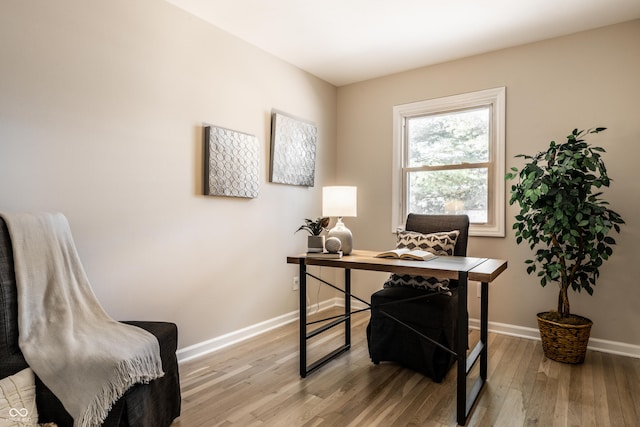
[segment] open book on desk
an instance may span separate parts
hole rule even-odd
[[[433,253],[426,251],[418,249],[399,248],[397,249],[391,250],[379,253],[375,257],[384,258],[393,258],[409,260],[418,260],[423,261],[437,257]]]

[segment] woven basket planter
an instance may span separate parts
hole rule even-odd
[[[593,322],[586,318],[574,315],[573,316],[584,320],[586,324],[582,325],[564,324],[544,319],[539,316],[543,313],[538,313],[537,317],[544,355],[548,358],[555,361],[572,364],[578,364],[583,363],[585,358],[590,332]]]

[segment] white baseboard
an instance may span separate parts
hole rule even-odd
[[[187,361],[218,350],[298,320],[298,310],[291,312],[263,322],[187,347],[177,350],[178,363]],[[640,358],[640,346],[619,342],[590,338],[588,349],[608,353],[631,357]],[[489,322],[489,331],[500,334],[529,339],[540,340],[538,329],[518,326],[495,322]],[[334,298],[308,306],[307,311],[311,313],[322,311],[337,306],[344,307],[344,298]],[[358,301],[354,301],[351,308],[357,310],[366,308],[366,305]],[[469,322],[472,329],[479,329],[480,320],[471,318]]]
[[[640,358],[640,346],[625,343],[593,338],[589,339],[588,349],[591,350],[630,357],[636,358]],[[530,328],[489,321],[489,331],[494,333],[530,339],[540,341],[540,337],[539,330],[535,328]],[[471,329],[479,329],[480,322],[479,319],[470,319],[469,323]]]
[[[176,354],[179,363],[187,361],[221,349],[240,342],[279,327],[298,320],[299,317],[298,310],[291,312],[266,321],[237,330],[212,339],[177,350]],[[311,314],[318,311],[322,311],[337,305],[335,299],[332,299],[308,306],[308,313]]]

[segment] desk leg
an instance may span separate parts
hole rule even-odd
[[[487,348],[488,332],[488,282],[481,282],[481,310],[480,339],[467,358],[468,336],[468,314],[467,310],[468,292],[468,281],[467,273],[461,272],[459,278],[458,296],[459,300],[457,329],[458,337],[456,348],[458,364],[457,369],[457,424],[465,425],[471,410],[478,398],[487,378],[487,372],[488,352]],[[467,377],[478,359],[480,360],[479,375],[467,395]]]
[[[467,370],[467,361],[468,333],[468,313],[467,309],[468,289],[468,278],[466,272],[460,272],[458,282],[458,307],[456,352],[457,354],[457,423],[465,426],[467,413],[467,392],[466,388]]]
[[[307,374],[307,357],[306,336],[307,316],[306,303],[307,285],[306,264],[304,259],[300,260],[299,273],[300,286],[299,291],[299,332],[300,348],[299,352],[300,356],[299,365],[301,378],[305,378]]]
[[[340,355],[342,353],[350,349],[351,337],[351,284],[350,269],[345,269],[345,289],[343,290],[320,278],[311,274],[306,272],[306,263],[301,259],[299,272],[300,276],[299,315],[299,333],[300,347],[299,351],[300,358],[299,363],[300,375],[303,379],[309,374]],[[345,308],[344,315],[330,317],[307,323],[308,318],[306,304],[307,276],[311,277],[338,290],[344,292],[345,296]],[[320,334],[344,322],[345,326],[345,343],[331,352],[320,358],[307,366],[308,353],[307,352],[307,341]],[[333,320],[334,320],[312,330],[307,332],[307,325]]]
[[[489,284],[486,282],[481,282],[481,319],[480,338],[484,346],[483,352],[481,353],[480,360],[480,377],[482,381],[486,381],[487,377],[488,353],[488,292],[489,292],[488,288]]]
[[[351,269],[345,269],[345,298],[344,302],[345,308],[344,312],[345,318],[345,347],[349,348],[351,343],[351,285]]]

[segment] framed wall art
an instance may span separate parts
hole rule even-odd
[[[271,146],[270,182],[312,187],[314,183],[316,150],[317,130],[315,125],[308,121],[300,119],[279,111],[272,111]]]
[[[207,125],[205,129],[205,168],[204,191],[205,195],[250,198],[258,197],[259,183],[259,146],[258,139],[253,135],[248,134],[215,126]]]

